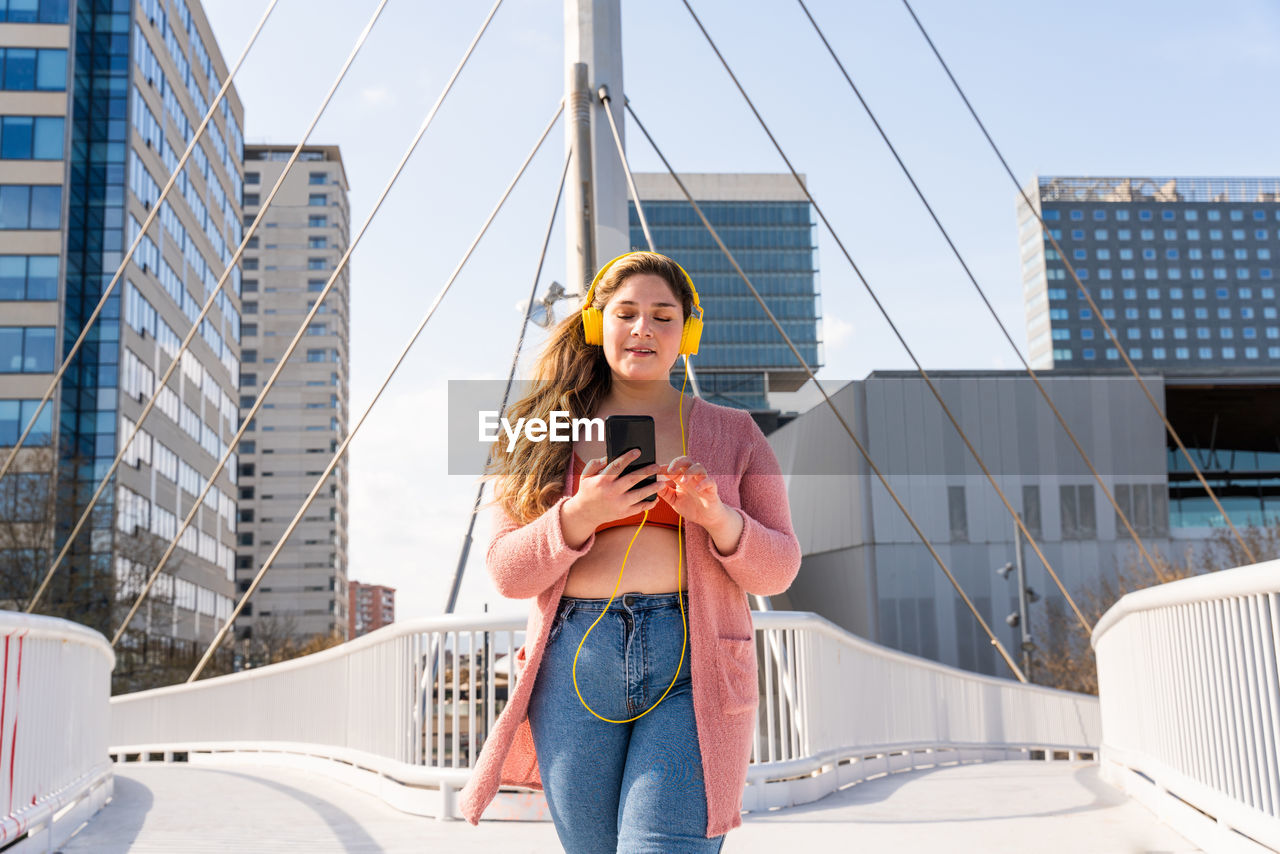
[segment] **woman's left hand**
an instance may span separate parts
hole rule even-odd
[[[685,456],[678,456],[671,461],[665,472],[659,472],[658,479],[662,485],[657,494],[687,521],[709,528],[724,516],[724,507],[719,497],[717,485],[707,472],[704,466]]]

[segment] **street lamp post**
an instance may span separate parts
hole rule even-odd
[[[1020,529],[1015,520],[1014,531],[1016,574],[1019,597],[1019,611],[1008,614],[1005,621],[1010,627],[1020,629],[1020,647],[1022,652],[1024,672],[1030,681],[1032,655],[1035,645],[1030,631],[1028,615],[1028,604],[1038,601],[1040,597],[1026,584]],[[996,573],[1007,580],[1010,574],[1015,568],[1015,564],[1007,562],[1003,566],[997,569]]]

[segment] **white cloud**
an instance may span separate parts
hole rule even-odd
[[[831,348],[840,346],[852,338],[854,328],[853,324],[833,315],[827,314],[823,319],[823,339],[826,347]]]
[[[393,94],[387,87],[381,86],[376,86],[372,87],[367,87],[361,90],[360,95],[362,101],[371,106],[383,106],[392,104],[396,100]]]

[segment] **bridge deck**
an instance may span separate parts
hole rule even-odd
[[[916,852],[945,850],[954,854],[1034,851],[1038,854],[1153,852],[1172,854],[1199,850],[1157,820],[1150,812],[1100,780],[1093,763],[1008,761],[905,772],[855,785],[810,805],[744,817],[744,825],[730,833],[722,850],[728,854],[787,850]],[[260,852],[525,852],[541,854],[561,851],[550,822],[443,822],[404,814],[375,798],[314,773],[267,766],[158,764],[118,765],[113,799],[61,849],[66,854],[87,854],[255,851]]]

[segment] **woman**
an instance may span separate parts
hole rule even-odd
[[[554,409],[601,419],[617,414],[653,416],[658,464],[621,476],[632,455],[608,462],[601,441],[518,443],[510,453],[497,442],[494,461],[496,526],[486,565],[499,593],[510,598],[538,597],[515,666],[520,679],[489,736],[459,803],[465,817],[475,825],[502,784],[542,789],[566,852],[718,852],[728,830],[738,826],[758,702],[754,633],[746,594],[773,595],[788,589],[801,562],[778,462],[750,414],[686,396],[667,381],[680,350],[696,353],[698,328],[686,324],[697,304],[692,284],[678,264],[656,253],[635,252],[614,260],[596,278],[586,306],[603,312],[588,340],[589,310],[558,325],[535,367],[536,389],[512,407],[509,419],[549,416]],[[650,486],[631,489],[652,474],[659,478]]]

